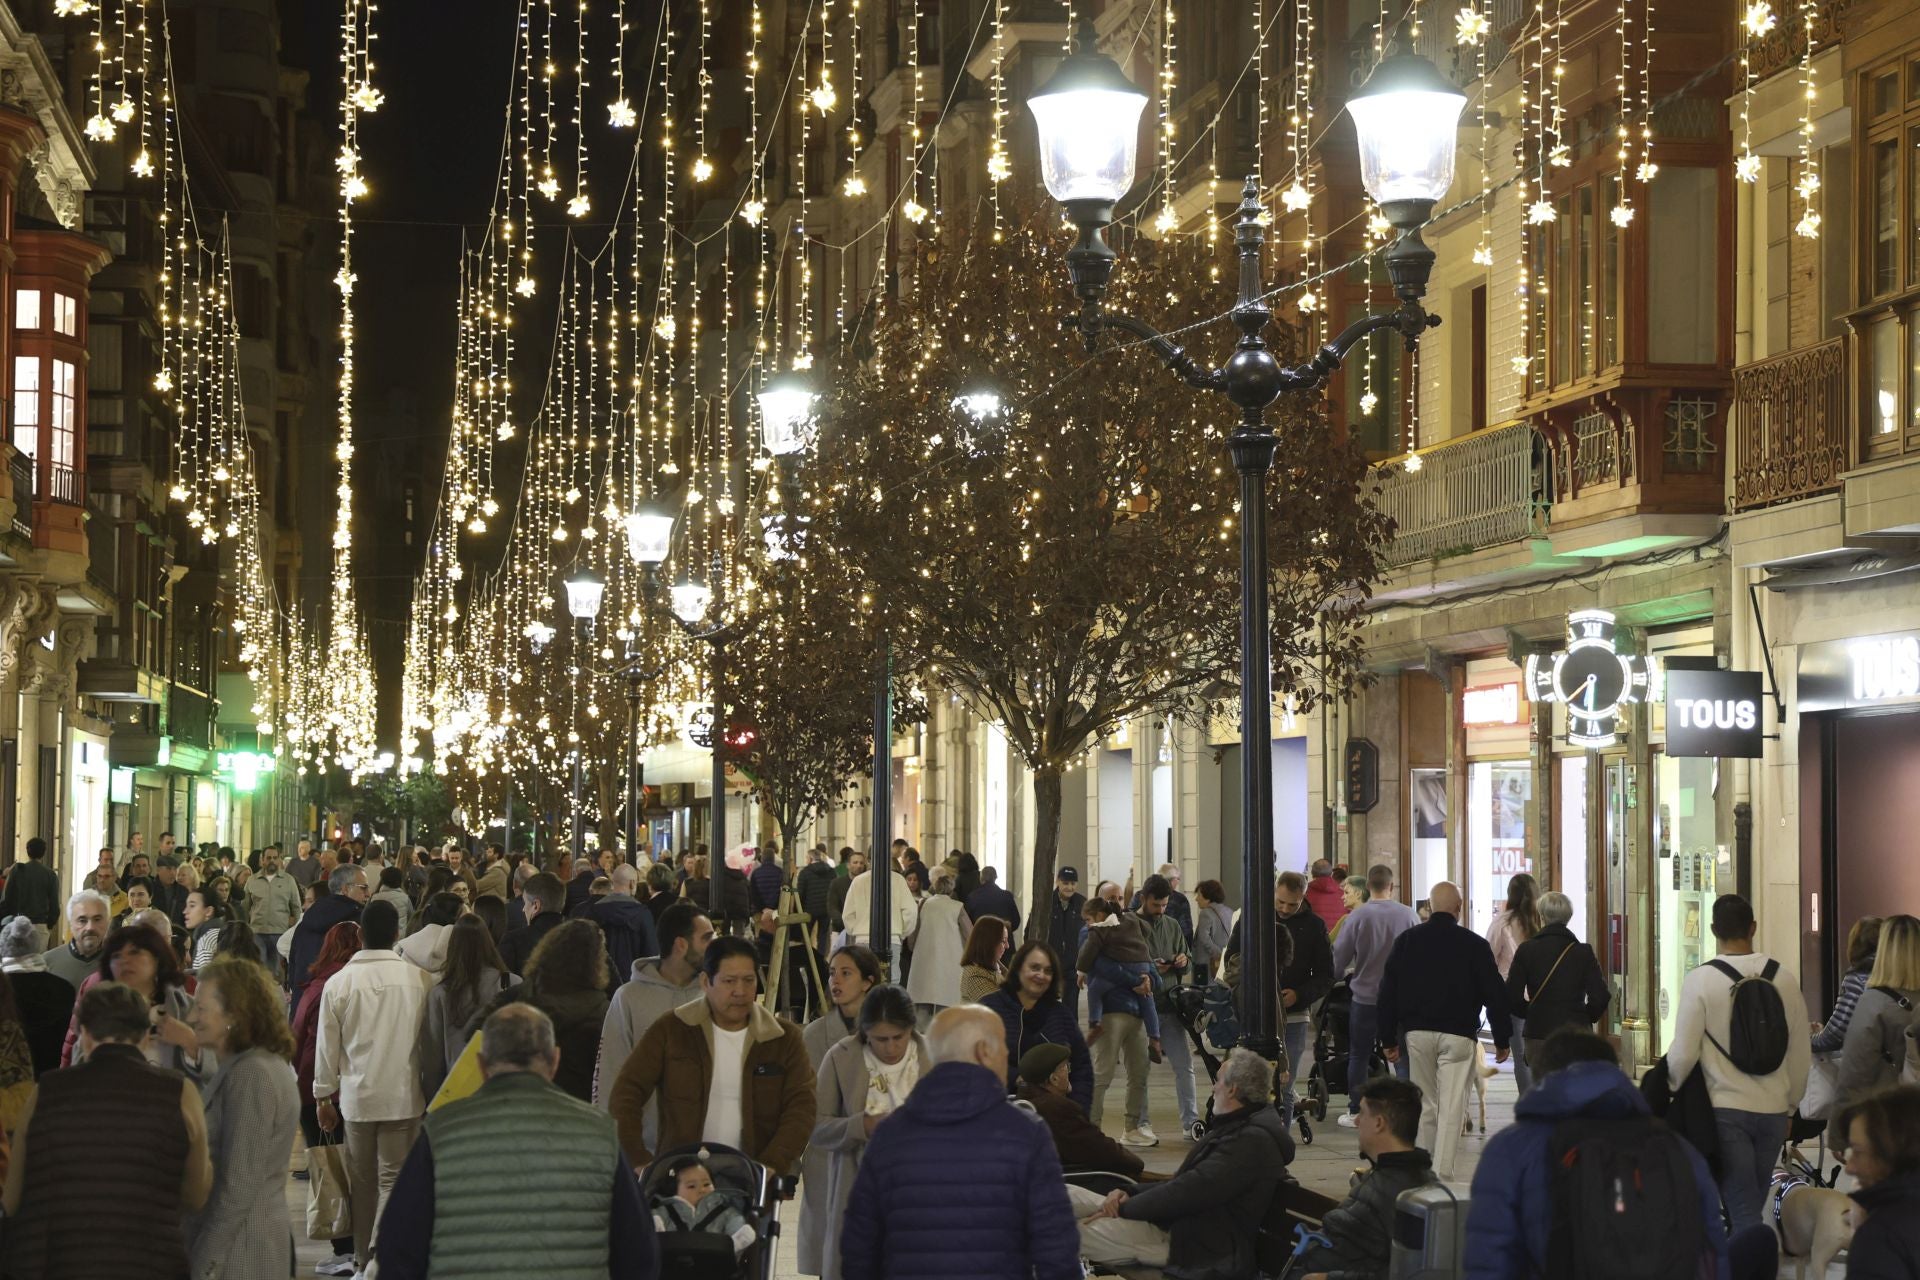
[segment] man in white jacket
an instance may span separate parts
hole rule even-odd
[[[693,903],[681,901],[663,911],[655,924],[661,956],[634,960],[630,980],[619,986],[605,1015],[593,1090],[594,1104],[604,1111],[608,1109],[613,1086],[636,1045],[654,1023],[681,1005],[703,998],[701,976],[706,950],[716,933],[708,916]],[[649,1150],[654,1150],[658,1129],[657,1096],[649,1105],[644,1119],[644,1134]]]
[[[370,901],[361,915],[363,946],[327,983],[322,994],[316,1043],[313,1088],[320,1128],[332,1133],[344,1123],[356,1267],[366,1270],[377,1216],[415,1140],[426,1102],[421,1090],[418,1054],[419,1032],[434,976],[395,952],[399,917],[390,903]]]
[[[1670,1080],[1677,1089],[1698,1065],[1714,1108],[1721,1154],[1719,1179],[1721,1194],[1733,1231],[1760,1223],[1766,1190],[1788,1132],[1790,1117],[1804,1093],[1810,1067],[1810,1025],[1796,975],[1753,947],[1756,922],[1750,903],[1736,895],[1723,895],[1713,904],[1711,928],[1717,942],[1717,959],[1690,972],[1682,983],[1671,1046],[1666,1054]],[[1741,980],[1766,976],[1771,966],[1771,983],[1777,990],[1785,1013],[1786,1057],[1775,1070],[1759,1075],[1745,1073],[1729,1058],[1735,979],[1725,971],[1730,968]]]
[[[842,912],[847,942],[871,946],[872,868],[851,878]],[[892,916],[892,932],[890,954],[898,960],[902,941],[914,928],[917,916],[917,905],[911,894],[904,876],[887,865],[891,880],[890,912]]]

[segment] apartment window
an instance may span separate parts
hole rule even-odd
[[[1897,138],[1885,138],[1871,144],[1871,223],[1869,249],[1870,293],[1876,296],[1894,291],[1899,286],[1900,210],[1901,193],[1899,143]]]
[[[1654,179],[1647,202],[1648,276],[1650,288],[1657,289],[1660,302],[1648,314],[1648,359],[1660,364],[1712,364],[1717,359],[1719,320],[1719,173],[1716,169],[1664,165]]]
[[[1529,226],[1530,331],[1528,337],[1527,392],[1534,394],[1589,378],[1620,360],[1620,231],[1610,223],[1618,182],[1612,175],[1601,175],[1552,199],[1553,220]]]
[[[1862,169],[1857,221],[1859,308],[1850,319],[1855,334],[1862,457],[1873,458],[1920,452],[1920,305],[1920,145],[1920,60],[1910,52],[1864,73],[1856,100],[1865,107],[1859,154]]]
[[[51,462],[56,467],[75,469],[76,463],[77,366],[71,361],[56,359],[52,361],[51,412]]]
[[[76,299],[71,295],[56,293],[52,295],[55,332],[63,336],[72,337],[77,336],[77,328],[78,312]]]
[[[13,371],[13,443],[16,450],[32,459],[39,456],[41,364],[37,357],[15,356]]]
[[[20,330],[38,330],[42,324],[42,292],[37,289],[17,289],[15,296],[15,327]]]

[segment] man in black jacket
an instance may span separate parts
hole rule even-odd
[[[1010,936],[1019,929],[1022,917],[1017,901],[1012,893],[997,883],[997,870],[989,865],[981,870],[981,885],[968,896],[965,905],[969,918],[976,923],[985,916],[992,916],[1007,922]]]
[[[1254,1274],[1256,1234],[1271,1208],[1295,1148],[1271,1103],[1272,1067],[1249,1049],[1234,1049],[1215,1079],[1213,1122],[1170,1180],[1132,1192],[1114,1191],[1103,1199],[1069,1186],[1076,1217],[1081,1219],[1081,1253],[1087,1261],[1111,1266],[1135,1263],[1190,1280],[1229,1280]]]
[[[1550,892],[1542,895],[1537,906],[1545,926],[1533,937],[1520,944],[1511,963],[1506,987],[1511,1015],[1524,1021],[1522,1050],[1530,1067],[1544,1040],[1565,1025],[1590,1031],[1606,1012],[1611,993],[1591,947],[1575,939],[1568,926],[1572,913],[1572,902],[1565,894]]]
[[[1076,867],[1065,866],[1058,868],[1055,894],[1048,902],[1049,917],[1047,939],[1056,956],[1063,959],[1064,964],[1056,964],[1056,971],[1067,975],[1061,999],[1076,1020],[1079,1014],[1079,988],[1073,977],[1073,960],[1078,955],[1080,934],[1083,926],[1082,913],[1087,899],[1076,890],[1079,877]]]
[[[4,893],[0,893],[0,918],[18,915],[28,917],[35,929],[33,951],[45,951],[50,944],[51,931],[60,914],[61,896],[59,875],[46,866],[47,842],[35,836],[26,842],[26,858],[12,866],[6,874]]]
[[[1404,1051],[1409,1061],[1412,1080],[1432,1103],[1422,1113],[1418,1145],[1433,1152],[1433,1169],[1442,1180],[1450,1176],[1471,1075],[1481,1062],[1478,1034],[1482,1007],[1491,1025],[1499,1063],[1507,1060],[1512,1029],[1505,991],[1487,940],[1458,924],[1462,901],[1458,886],[1442,881],[1431,890],[1431,919],[1400,934],[1389,954],[1378,995],[1379,1038],[1389,1061],[1398,1062]]]
[[[306,986],[308,970],[322,948],[327,932],[336,924],[349,920],[358,920],[371,892],[367,876],[362,868],[350,863],[337,865],[327,879],[329,892],[305,911],[294,929],[294,936],[290,944],[287,980],[296,1005]]]
[[[529,878],[522,893],[527,924],[519,928],[509,930],[500,940],[498,948],[502,960],[513,974],[523,976],[526,963],[535,948],[544,937],[565,922],[564,909],[568,890],[555,875],[544,872]]]
[[[1289,936],[1291,957],[1284,965],[1279,978],[1280,996],[1284,1014],[1284,1043],[1292,1073],[1283,1100],[1283,1120],[1290,1129],[1294,1120],[1296,1088],[1312,1064],[1309,1048],[1311,1033],[1310,1009],[1326,995],[1333,981],[1331,945],[1324,922],[1306,906],[1306,879],[1300,872],[1288,871],[1277,876],[1274,897],[1275,912],[1279,926]],[[1301,1117],[1302,1135],[1311,1136],[1305,1118]]]
[[[1346,1199],[1323,1215],[1321,1230],[1333,1243],[1314,1247],[1302,1257],[1299,1266],[1309,1272],[1303,1280],[1328,1280],[1335,1275],[1384,1276],[1390,1267],[1396,1201],[1402,1192],[1436,1182],[1429,1153],[1414,1146],[1422,1111],[1421,1093],[1415,1086],[1392,1076],[1370,1080],[1360,1091],[1357,1131],[1361,1155],[1371,1163],[1371,1169],[1358,1177]]]

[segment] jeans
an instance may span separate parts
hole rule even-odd
[[[1416,1146],[1431,1152],[1433,1173],[1442,1180],[1450,1177],[1458,1144],[1471,1074],[1481,1057],[1478,1041],[1468,1037],[1431,1030],[1408,1031],[1401,1056],[1423,1096]]]
[[[1283,1127],[1292,1128],[1297,1098],[1312,1068],[1308,1047],[1311,1030],[1311,1022],[1289,1020],[1283,1026],[1283,1042],[1290,1066],[1291,1077],[1283,1093],[1282,1102]]]
[[[1373,1048],[1378,1038],[1378,1017],[1377,1004],[1364,1004],[1355,999],[1350,1006],[1349,1022],[1348,1109],[1350,1114],[1358,1114],[1358,1091],[1368,1078],[1368,1067]],[[1403,1053],[1399,1061],[1393,1065],[1394,1073],[1402,1080],[1410,1080],[1408,1057]]]
[[[1525,1021],[1522,1017],[1512,1016],[1512,1037],[1511,1044],[1514,1048],[1511,1058],[1517,1092],[1517,1096],[1523,1097],[1533,1086],[1532,1072],[1524,1051],[1524,1042]]]
[[[1176,1098],[1183,1133],[1190,1133],[1198,1119],[1194,1071],[1190,1042],[1183,1028],[1176,1028],[1161,1044],[1165,1060],[1173,1073]],[[1135,1127],[1148,1123],[1148,1112],[1143,1105],[1135,1114]]]
[[[1124,1058],[1128,1078],[1123,1115],[1132,1119],[1147,1113],[1147,1073],[1148,1065],[1147,1040],[1141,1020],[1132,1014],[1110,1012],[1103,1016],[1101,1037],[1091,1045],[1095,1080],[1089,1117],[1097,1128],[1101,1123],[1106,1093],[1113,1077],[1117,1060]]]
[[[278,975],[280,971],[280,957],[278,949],[280,934],[256,934],[256,941],[263,963],[271,975]]]
[[[1771,1176],[1788,1133],[1790,1117],[1717,1107],[1715,1118],[1721,1153],[1720,1193],[1733,1231],[1761,1223],[1764,1203]]]

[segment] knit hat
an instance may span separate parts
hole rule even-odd
[[[1028,1050],[1019,1060],[1018,1071],[1022,1080],[1035,1085],[1044,1084],[1062,1062],[1067,1061],[1072,1054],[1066,1046],[1050,1043],[1043,1043]]]
[[[0,928],[0,959],[15,959],[38,953],[39,949],[34,946],[34,923],[28,918],[17,914],[7,922],[4,928]]]

